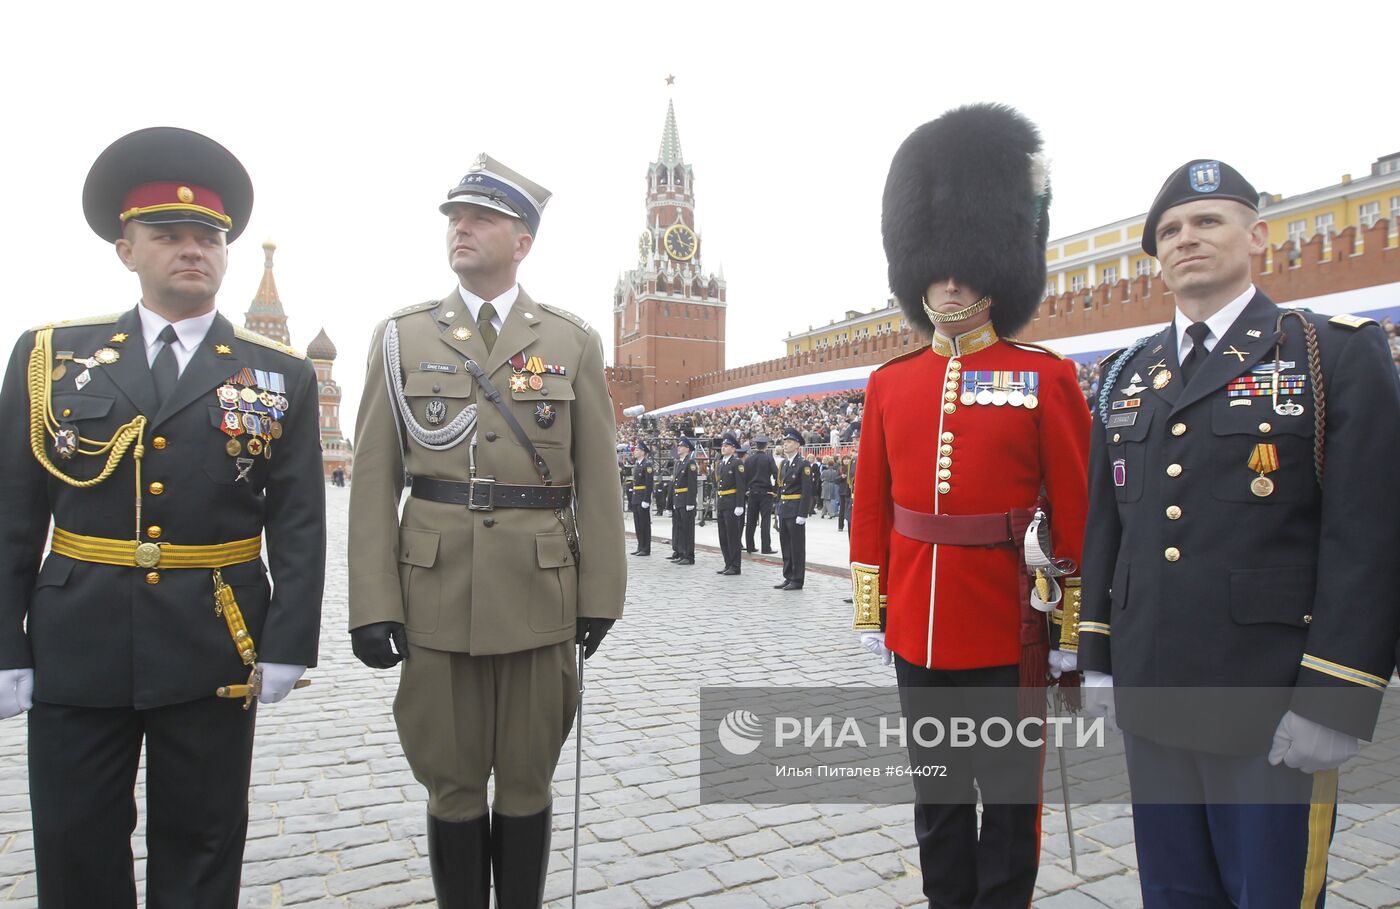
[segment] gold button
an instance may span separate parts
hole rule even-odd
[[[940,469],[938,472],[938,476],[940,480],[947,480],[951,478],[951,471],[947,469]]]
[[[146,535],[153,540],[161,538],[162,532],[162,528],[158,525],[152,525],[147,528]]]
[[[959,359],[954,358],[949,361],[949,369],[959,370],[961,365]]]
[[[1182,436],[1187,430],[1186,424],[1179,422],[1172,425],[1171,432],[1174,436]]]
[[[946,391],[944,397],[945,401],[952,402],[957,400],[958,396],[955,391]]]
[[[1258,428],[1261,433],[1267,433],[1271,432],[1272,427],[1270,423],[1264,422],[1260,423]]]
[[[163,436],[155,436],[152,441],[152,445],[155,449],[162,450],[167,447],[167,439]]]
[[[954,434],[950,432],[943,432],[940,440],[944,443],[950,443],[954,441]]]
[[[1180,507],[1173,504],[1166,509],[1166,516],[1171,520],[1177,520],[1181,517],[1182,511]]]
[[[1114,442],[1116,443],[1121,441],[1121,434],[1115,433],[1113,439]]]
[[[948,390],[953,391],[957,390],[959,383],[954,380],[950,380],[945,383],[945,389]]]
[[[938,485],[938,490],[940,494],[947,494],[950,492],[951,488],[950,484],[947,482],[940,482]]]
[[[150,571],[145,577],[146,583],[150,585],[155,585],[160,583],[160,573],[157,571]]]
[[[158,481],[150,483],[148,489],[151,494],[157,496],[163,494],[165,488],[162,482]]]
[[[1302,617],[1305,624],[1311,624],[1313,620],[1313,616],[1310,614],[1306,614]]]
[[[940,468],[947,468],[951,467],[952,461],[951,457],[941,457],[938,463]]]
[[[956,408],[955,404],[951,403],[946,403],[943,409],[946,414],[951,414],[955,412]]]
[[[65,408],[62,413],[62,416],[67,417],[71,416],[72,411],[69,408]]]
[[[1174,478],[1180,476],[1183,471],[1181,464],[1173,463],[1166,468],[1167,475]]]
[[[1165,551],[1164,555],[1167,561],[1172,562],[1178,561],[1180,557],[1180,551],[1175,547],[1168,547]]]

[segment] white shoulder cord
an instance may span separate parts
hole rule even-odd
[[[401,368],[398,335],[395,321],[390,319],[385,332],[385,350],[386,378],[389,382],[391,397],[399,411],[405,430],[423,447],[434,450],[447,450],[453,448],[469,435],[474,435],[478,407],[475,402],[468,405],[444,426],[430,430],[418,423],[405,396]]]

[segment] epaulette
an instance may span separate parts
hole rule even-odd
[[[574,324],[585,332],[591,331],[591,326],[585,320],[573,313],[563,309],[548,304],[538,303],[540,307]]]
[[[923,345],[912,351],[900,354],[888,360],[876,368],[876,372],[901,361],[917,356],[930,348],[930,345]]]
[[[115,323],[124,313],[118,312],[104,315],[68,320],[63,320],[44,324],[34,327],[30,331],[38,331],[46,329],[51,329]]]
[[[401,316],[431,309],[439,305],[441,301],[437,300],[428,300],[428,301],[404,307],[392,313],[388,318],[397,318]]]
[[[1023,349],[1031,349],[1049,354],[1060,360],[1065,359],[1064,355],[1057,351],[1047,346],[1036,343],[1008,337],[1002,339],[1008,343]]]
[[[268,338],[262,335],[234,325],[235,337],[240,340],[255,344],[272,349],[299,360],[304,358],[304,354],[289,346]]]
[[[1347,314],[1340,314],[1332,316],[1329,320],[1330,323],[1339,325],[1354,329],[1358,329],[1368,325],[1377,324],[1375,319],[1367,317],[1363,317]]]
[[[1115,350],[1103,357],[1098,362],[1098,366],[1101,370],[1106,369],[1111,362],[1120,355],[1125,352],[1128,348],[1124,347]]]

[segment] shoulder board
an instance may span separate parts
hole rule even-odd
[[[1329,320],[1330,323],[1339,325],[1354,329],[1358,329],[1368,325],[1377,324],[1375,319],[1347,314],[1341,314],[1333,316]]]
[[[1115,350],[1103,357],[1098,361],[1098,365],[1101,370],[1107,368],[1109,364],[1113,362],[1118,356],[1125,352],[1128,348],[1124,347]]]
[[[541,308],[550,312],[574,324],[582,330],[586,332],[590,331],[590,325],[580,317],[569,311],[548,304],[538,303]]]
[[[36,331],[53,328],[62,328],[115,323],[124,313],[118,312],[104,315],[68,320],[64,320],[43,324],[35,327],[30,331]]]
[[[883,369],[901,361],[915,357],[929,349],[930,345],[923,345],[912,351],[897,355],[884,363],[875,370]]]
[[[440,300],[428,300],[428,301],[404,307],[392,313],[389,318],[396,318],[417,312],[429,310],[439,305]]]
[[[299,360],[304,358],[304,354],[289,346],[268,338],[262,335],[240,327],[234,326],[235,337],[243,341],[269,348]]]
[[[1052,355],[1057,359],[1064,360],[1064,355],[1049,347],[1036,343],[1008,337],[1004,337],[1002,340],[1019,348],[1040,351]]]

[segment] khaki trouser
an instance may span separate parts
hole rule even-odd
[[[494,810],[502,815],[519,817],[537,814],[552,803],[552,777],[577,709],[576,644],[565,642],[510,654],[479,656],[410,646],[393,709],[405,755],[416,779],[428,789],[430,815],[446,821],[470,820],[487,813],[487,782],[495,768]]]

